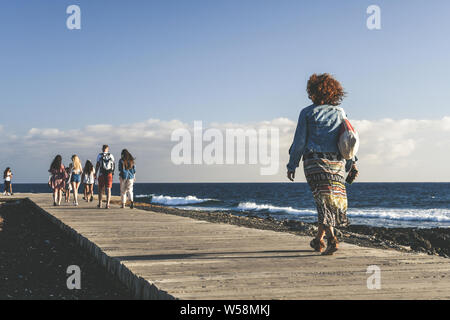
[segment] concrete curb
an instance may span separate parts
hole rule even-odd
[[[123,283],[134,295],[135,299],[144,300],[175,300],[177,299],[165,291],[159,289],[153,284],[141,277],[135,274],[117,259],[111,257],[106,254],[95,244],[72,228],[67,225],[40,207],[29,198],[22,199],[35,208],[54,224],[58,226],[61,230],[70,236],[82,249],[87,251],[91,255],[114,277]]]

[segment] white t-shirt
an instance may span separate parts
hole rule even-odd
[[[90,174],[86,174],[86,172],[84,178],[84,183],[87,184],[94,184],[95,182],[95,168],[94,167],[92,171]]]
[[[8,173],[5,179],[5,181],[11,181],[11,179],[12,173]]]

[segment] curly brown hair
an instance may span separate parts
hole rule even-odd
[[[341,85],[334,77],[327,73],[322,74],[313,74],[310,78],[307,84],[307,89],[308,95],[315,105],[331,105],[336,106],[340,104],[345,96],[345,93]]]

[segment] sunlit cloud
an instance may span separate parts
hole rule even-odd
[[[0,155],[0,166],[7,164],[15,168],[15,177],[22,182],[33,180],[33,182],[45,181],[49,162],[57,154],[62,154],[66,163],[74,152],[84,159],[94,159],[103,144],[109,144],[113,153],[118,157],[122,148],[128,148],[137,158],[140,181],[194,182],[205,181],[253,181],[262,182],[285,181],[285,166],[288,161],[288,151],[296,129],[296,121],[285,118],[277,118],[272,120],[249,123],[205,123],[205,129],[210,128],[225,130],[230,128],[255,129],[274,127],[279,128],[280,168],[277,175],[262,177],[259,173],[259,167],[252,165],[174,165],[170,159],[171,149],[175,144],[170,138],[173,131],[182,128],[193,130],[193,124],[177,120],[167,121],[151,119],[136,123],[117,125],[99,124],[77,129],[65,130],[54,128],[31,128],[23,136],[6,132],[1,124],[0,131],[4,139],[0,140],[0,146],[3,151]],[[446,163],[450,155],[450,116],[435,120],[393,119],[369,120],[352,120],[353,125],[359,132],[361,140],[359,163],[361,181],[450,181],[450,173]],[[304,181],[302,173],[303,169],[299,167],[297,177],[298,181]]]

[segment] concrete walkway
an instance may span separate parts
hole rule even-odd
[[[220,299],[450,299],[450,259],[422,254],[404,253],[393,250],[371,249],[343,243],[340,250],[333,256],[325,257],[313,252],[309,246],[310,238],[284,233],[246,228],[233,225],[211,223],[184,217],[135,209],[121,209],[115,204],[108,210],[96,208],[96,202],[88,204],[81,200],[79,207],[64,204],[60,207],[52,207],[51,194],[15,194],[16,198],[28,198],[47,213],[52,220],[74,236],[80,244],[93,254],[113,273],[129,286],[141,298]],[[371,290],[367,289],[367,268],[370,264],[381,268],[381,290]]]

